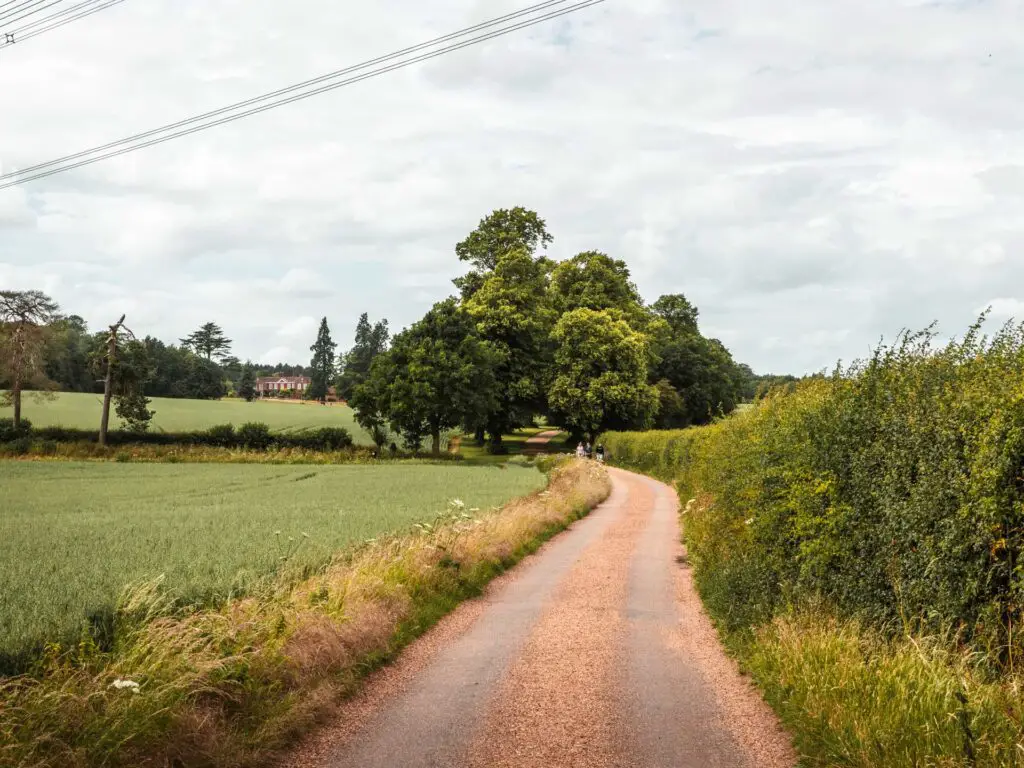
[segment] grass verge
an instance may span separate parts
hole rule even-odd
[[[888,638],[854,621],[838,622],[817,612],[779,617],[732,644],[744,668],[751,674],[784,724],[793,733],[804,765],[909,768],[922,766],[1002,768],[1024,764],[1024,681],[1018,676],[993,676],[982,656],[957,647],[944,638],[912,637]]]
[[[486,583],[606,498],[611,486],[606,473],[592,462],[572,462],[552,469],[547,490],[511,502],[496,513],[474,516],[464,511],[441,525],[421,527],[419,535],[372,540],[337,557],[320,575],[300,581],[282,580],[263,594],[232,601],[215,610],[174,612],[156,585],[142,586],[124,595],[118,606],[112,650],[103,652],[86,641],[72,652],[44,658],[35,674],[0,681],[0,766],[245,766],[262,764],[304,732],[371,669],[387,660],[462,600],[479,593]]]

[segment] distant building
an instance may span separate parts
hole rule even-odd
[[[272,393],[290,391],[300,398],[310,386],[311,378],[302,376],[271,376],[256,378],[256,391],[258,396],[262,397]]]

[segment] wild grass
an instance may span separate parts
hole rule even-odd
[[[500,469],[406,463],[370,466],[312,466],[0,462],[0,675],[30,660],[44,641],[76,641],[83,631],[102,641],[118,596],[125,585],[161,578],[162,589],[179,604],[206,605],[257,589],[261,581],[286,566],[294,572],[322,566],[335,552],[355,542],[433,521],[457,497],[470,508],[487,509],[542,487],[545,477],[533,467]]]
[[[380,538],[336,558],[322,573],[298,583],[284,582],[259,594],[229,602],[217,609],[190,613],[174,612],[152,587],[127,594],[118,605],[118,632],[111,652],[82,646],[74,655],[51,658],[36,674],[0,683],[0,765],[23,766],[219,766],[227,768],[268,763],[274,753],[326,712],[368,669],[386,659],[462,599],[477,592],[490,579],[607,496],[610,486],[606,473],[592,462],[575,462],[553,470],[547,491],[511,502],[499,512],[454,511],[450,520],[408,536]]]
[[[984,657],[941,638],[887,637],[854,621],[841,622],[812,613],[777,618],[759,629],[740,654],[744,665],[763,689],[766,697],[794,734],[805,765],[904,768],[923,766],[1001,768],[1024,765],[1024,679],[1015,674],[996,678]]]
[[[350,431],[357,444],[372,445],[372,440],[355,422],[353,409],[337,404],[323,406],[318,403],[264,400],[249,403],[235,398],[215,401],[163,398],[152,398],[149,408],[155,412],[151,426],[154,431],[177,432],[201,431],[220,424],[232,423],[237,426],[249,422],[262,422],[278,433],[298,432],[321,427],[342,427]],[[60,426],[75,429],[98,430],[103,395],[80,393],[57,393],[55,398],[40,402],[28,397],[23,404],[23,415],[37,428]],[[111,429],[120,428],[120,422],[112,411]],[[0,418],[11,415],[11,409],[0,409]]]

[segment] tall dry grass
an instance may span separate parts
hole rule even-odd
[[[219,609],[177,615],[168,608],[157,585],[146,585],[127,593],[118,606],[120,630],[109,653],[84,643],[73,652],[44,658],[35,674],[0,682],[0,765],[26,767],[133,766],[244,766],[262,763],[326,713],[367,671],[388,658],[462,600],[477,593],[493,578],[604,499],[611,488],[606,472],[592,462],[575,462],[553,468],[547,490],[512,502],[497,512],[483,515],[455,510],[449,519],[414,536],[378,539],[341,555],[320,575],[297,583],[284,578],[264,594],[230,602]]]

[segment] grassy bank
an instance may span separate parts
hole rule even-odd
[[[81,629],[101,634],[124,585],[163,577],[163,586],[183,604],[212,604],[232,594],[246,593],[284,564],[295,572],[324,565],[334,553],[355,542],[433,521],[456,498],[468,509],[489,509],[542,487],[545,477],[534,468],[489,469],[456,465],[394,464],[387,465],[298,467],[262,465],[0,462],[0,506],[4,515],[0,540],[0,675],[10,669],[2,660],[30,652],[44,641],[75,641]]]
[[[929,333],[909,335],[860,364],[763,401],[756,407],[705,428],[665,433],[617,433],[603,437],[612,462],[676,483],[683,498],[686,543],[701,596],[727,642],[758,681],[813,765],[899,766],[1024,765],[1021,621],[1024,585],[1024,480],[1024,329],[1009,326],[989,339],[973,328],[964,339],[937,350]]]
[[[36,674],[0,682],[0,766],[244,766],[260,764],[310,726],[369,669],[397,651],[465,597],[476,594],[492,578],[603,499],[611,488],[606,474],[592,463],[577,462],[553,469],[547,490],[511,502],[497,512],[456,512],[444,523],[424,527],[415,535],[379,538],[337,557],[321,573],[301,581],[282,579],[262,592],[209,611],[172,611],[155,587],[141,587],[122,598],[117,610],[115,638],[109,652],[84,644],[71,654],[46,659]]]

